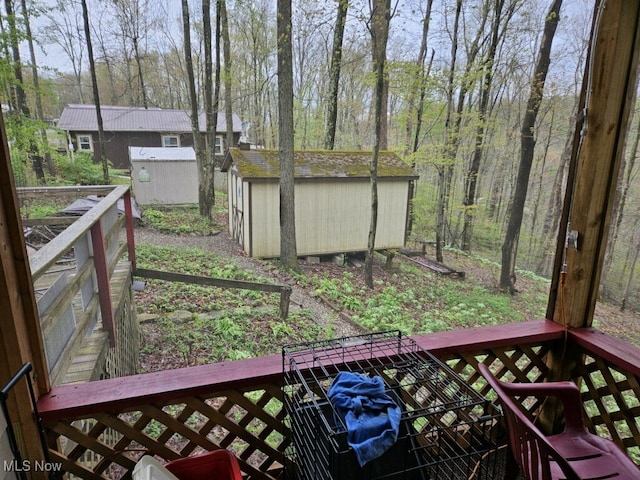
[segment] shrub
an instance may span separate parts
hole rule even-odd
[[[79,152],[74,154],[71,158],[61,155],[55,156],[56,168],[59,177],[64,184],[79,185],[100,185],[104,184],[104,176],[102,166],[93,162],[93,155],[85,152]]]

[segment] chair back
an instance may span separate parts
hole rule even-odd
[[[561,475],[568,480],[580,480],[580,478],[569,464],[555,449],[548,441],[544,435],[522,411],[511,394],[507,392],[508,384],[500,381],[493,375],[485,364],[479,362],[478,370],[497,394],[505,417],[509,439],[509,445],[517,463],[526,479],[531,480],[545,480],[557,478]]]

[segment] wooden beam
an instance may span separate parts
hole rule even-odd
[[[84,235],[105,213],[110,208],[129,190],[129,186],[122,185],[113,187],[112,186],[110,191],[100,203],[84,214],[80,217],[62,233],[56,237],[43,247],[31,257],[30,262],[32,275],[35,279],[41,275],[64,253],[73,247],[76,241]]]
[[[91,237],[93,249],[93,258],[98,288],[98,293],[103,326],[109,334],[110,345],[112,348],[116,346],[116,333],[114,313],[112,304],[109,269],[105,241],[105,237],[102,226],[102,222],[99,220],[91,226]]]
[[[23,233],[4,123],[0,112],[0,309],[0,386],[5,385],[13,375],[21,369],[26,362],[30,362],[34,366],[36,395],[50,391],[50,384],[29,264]],[[22,457],[32,461],[44,459],[26,382],[22,381],[13,388],[9,401],[9,406],[13,421],[20,432]]]
[[[583,80],[586,97],[586,114],[581,143],[577,156],[575,184],[567,187],[570,204],[569,229],[578,233],[577,248],[566,248],[564,262],[557,261],[553,279],[562,278],[555,283],[558,289],[551,312],[554,321],[569,327],[591,327],[598,294],[601,272],[626,136],[630,112],[634,104],[637,79],[637,69],[640,46],[639,22],[640,16],[640,1],[608,0],[596,3],[594,36],[589,57],[590,63],[587,67],[588,77]],[[558,253],[564,250],[565,238],[559,238]],[[566,261],[566,273],[561,273],[560,268]]]

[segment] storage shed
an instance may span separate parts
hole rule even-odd
[[[129,152],[133,189],[138,205],[170,205],[198,203],[198,176],[195,152],[192,147],[129,147]],[[226,174],[222,174],[216,164],[214,175],[214,189],[221,191],[226,191],[227,185]]]
[[[134,194],[139,205],[169,205],[198,203],[198,177],[195,153],[193,147],[129,147],[129,155],[131,166],[131,172]]]
[[[367,247],[371,206],[370,170],[371,152],[297,151],[295,157],[296,238],[298,255],[318,255],[365,251]],[[245,252],[252,257],[278,257],[280,248],[279,195],[279,154],[277,150],[250,150],[234,148],[229,151],[221,168],[228,172],[229,212],[229,228],[232,235],[240,244]],[[375,249],[399,248],[404,246],[408,216],[410,182],[418,178],[414,171],[392,152],[381,152],[379,157],[378,180],[379,210]]]

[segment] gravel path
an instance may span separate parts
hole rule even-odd
[[[135,230],[135,243],[159,246],[173,246],[187,248],[195,248],[205,251],[214,253],[221,257],[229,258],[242,269],[251,271],[263,277],[278,283],[282,282],[273,263],[249,257],[243,252],[238,244],[224,231],[214,236],[178,235],[161,233],[153,229],[138,226]],[[343,336],[361,334],[361,330],[348,321],[327,305],[293,283],[290,304],[290,312],[297,308],[305,310],[311,314],[315,322],[320,325],[332,328],[336,336]]]

